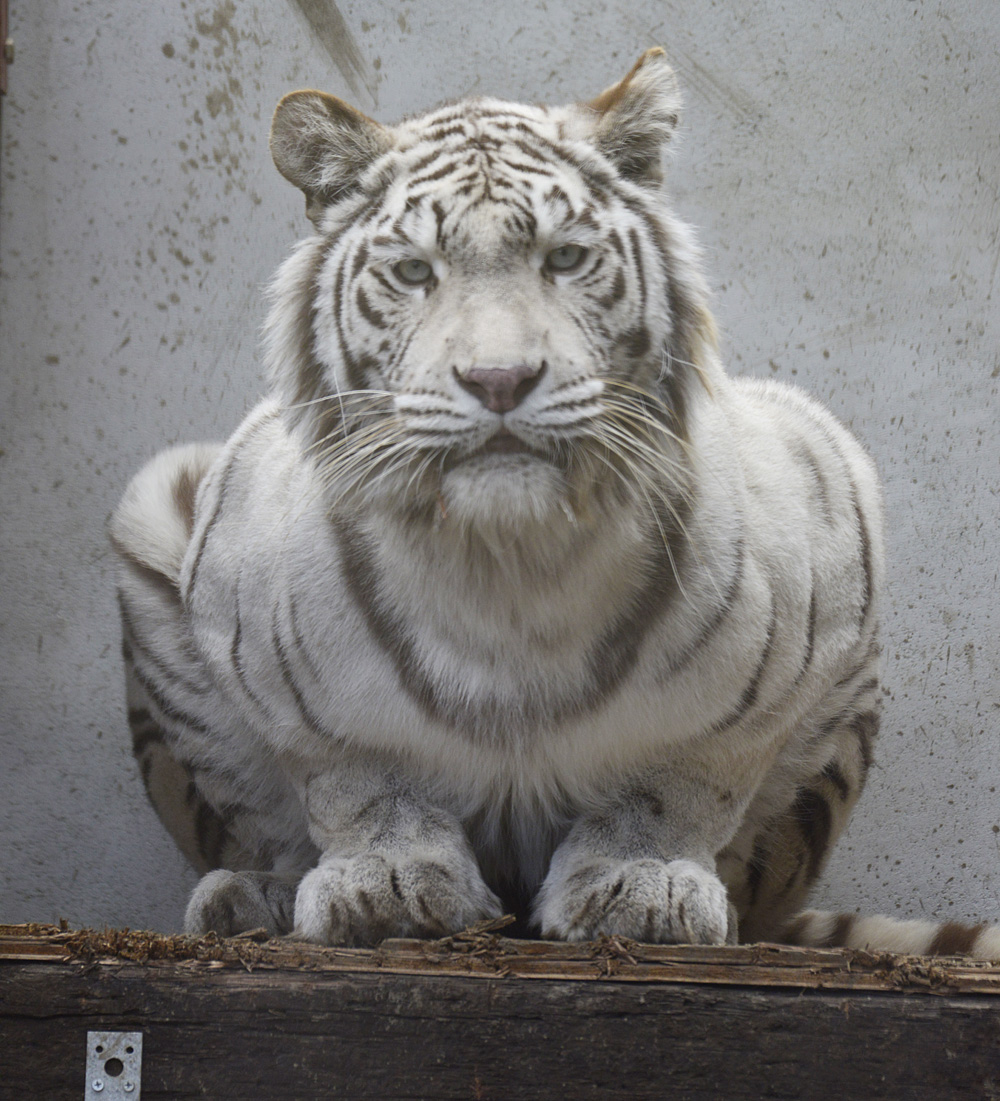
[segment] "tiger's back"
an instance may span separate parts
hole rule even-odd
[[[590,104],[550,110],[481,99],[447,107],[389,130],[318,93],[298,93],[279,104],[271,139],[277,167],[304,191],[317,232],[301,244],[276,278],[267,338],[274,392],[215,456],[181,450],[140,475],[115,519],[135,731],[153,800],[181,844],[210,872],[191,899],[188,927],[230,932],[257,924],[327,942],[370,942],[384,935],[438,935],[513,905],[546,936],[581,938],[604,932],[673,942],[777,938],[800,907],[864,785],[878,722],[878,599],[882,581],[882,521],[874,468],[848,432],[802,393],[776,384],[730,380],[721,370],[692,237],[663,205],[660,158],[676,123],[678,92],[661,53],[650,51],[623,82]],[[187,811],[176,811],[182,774]],[[176,550],[154,561],[159,542]]]

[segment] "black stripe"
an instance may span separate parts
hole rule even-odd
[[[369,274],[387,291],[394,297],[398,299],[404,296],[405,292],[401,290],[393,284],[376,268],[372,268]]]
[[[600,206],[607,202],[607,191],[614,185],[614,176],[592,158],[582,159],[566,146],[552,141],[524,122],[498,124],[497,128],[507,132],[516,132],[526,134],[530,140],[527,144],[533,147],[538,147],[552,160],[560,161],[575,170],[593,193]]]
[[[877,659],[881,650],[881,645],[876,634],[870,638],[865,652],[852,668],[836,682],[835,688],[841,688],[851,683],[855,678],[869,670],[871,663]],[[872,675],[856,688],[852,701],[863,692],[877,685],[877,677]]]
[[[525,185],[523,181],[515,181],[503,175],[495,168],[490,174],[490,180],[491,186],[505,191],[512,192],[517,196],[522,196],[525,192]],[[514,198],[510,196],[502,197],[497,201],[514,203]]]
[[[634,227],[629,229],[628,235],[632,250],[632,257],[638,285],[638,309],[641,317],[645,318],[647,302],[647,287],[641,247],[638,233]]]
[[[760,687],[776,637],[776,604],[772,593],[769,622],[762,651],[755,670],[738,703],[732,712],[711,727],[712,732],[719,732],[735,725],[740,722],[756,703]]]
[[[253,703],[266,715],[270,715],[270,711],[264,704],[260,698],[251,688],[248,682],[240,653],[242,638],[242,621],[239,590],[239,576],[237,576],[234,597],[236,625],[230,647],[230,660],[241,688]]]
[[[841,769],[835,761],[831,761],[822,769],[822,776],[836,787],[842,801],[846,801],[851,792],[851,788]]]
[[[401,332],[397,332],[393,350],[394,354],[388,366],[390,372],[396,368],[403,360],[417,332],[417,326],[413,326],[404,336]]]
[[[687,370],[690,364],[699,362],[695,348],[697,335],[704,318],[704,313],[687,285],[679,278],[673,248],[665,228],[647,215],[646,219],[653,239],[658,245],[666,277],[669,314],[672,324],[672,330],[668,339],[670,351],[674,361]]]
[[[368,246],[363,240],[358,247],[351,265],[351,275],[352,279],[356,279],[360,272],[367,262],[369,255]]]
[[[440,201],[434,200],[431,205],[431,209],[434,215],[436,224],[436,243],[440,248],[443,244],[444,239],[443,228],[447,214]]]
[[[632,359],[642,359],[647,355],[651,346],[651,338],[646,325],[637,325],[631,329],[619,340],[626,354]]]
[[[607,282],[605,277],[600,274],[604,266],[606,257],[602,254],[597,256],[589,270],[579,280],[580,285],[588,289],[588,290],[595,285]],[[588,297],[594,300],[594,296],[588,293]]]
[[[444,154],[440,149],[435,149],[421,158],[416,163],[409,167],[408,172],[412,175],[420,172],[431,164]],[[461,116],[455,116],[456,119]]]
[[[344,304],[343,295],[345,275],[342,263],[337,269],[334,283],[331,307],[341,357],[350,390],[361,390],[366,388],[366,380],[349,345],[344,323]]]
[[[518,235],[528,242],[534,241],[537,233],[537,221],[533,214],[515,214],[506,215],[504,221],[505,227],[509,233]]]
[[[860,503],[860,496],[852,475],[852,466],[840,450],[839,444],[826,425],[814,418],[813,422],[818,432],[827,442],[842,467],[850,488],[851,504],[855,516],[862,559],[862,585],[861,606],[859,614],[859,629],[864,629],[874,597],[874,580],[872,547],[870,535]]]
[[[611,308],[619,302],[625,296],[626,290],[626,280],[623,272],[620,268],[616,271],[612,285],[607,294],[594,300],[602,309],[607,310]]]
[[[563,206],[566,210],[566,217],[572,213],[572,206],[569,195],[558,185],[553,185],[546,192],[541,201],[546,205],[550,207]]]
[[[383,330],[389,327],[383,314],[372,306],[363,287],[359,285],[356,291],[356,301],[359,311],[364,319],[375,328]]]
[[[972,952],[975,943],[982,931],[987,927],[984,923],[971,926],[950,922],[941,925],[927,949],[926,954],[931,956],[964,955]]]
[[[811,575],[811,593],[807,624],[805,652],[798,672],[793,682],[793,687],[799,684],[809,668],[814,654],[817,613],[817,597],[815,583],[815,577]]]
[[[406,234],[401,231],[388,221],[384,220],[381,225],[382,231],[372,239],[372,243],[377,247],[382,248],[393,248],[399,246],[410,247],[412,243]],[[393,230],[393,235],[386,234],[383,230],[387,227]]]
[[[825,798],[813,789],[803,789],[799,793],[789,812],[801,832],[810,854],[807,875],[808,882],[814,881],[820,872],[830,843],[833,825],[831,809]]]
[[[739,534],[734,549],[736,558],[726,592],[711,618],[703,627],[699,635],[678,660],[672,663],[661,676],[661,680],[674,675],[693,661],[698,652],[704,648],[723,626],[735,603],[742,584],[745,572],[746,551],[743,533]]]
[[[272,621],[272,646],[284,682],[291,694],[301,717],[309,730],[322,738],[331,739],[335,737],[331,731],[326,728],[310,709],[296,680],[280,635],[279,607],[276,603]]]
[[[298,625],[298,614],[297,605],[294,593],[290,593],[288,609],[289,617],[289,624],[296,653],[306,666],[310,675],[317,681],[322,681],[321,674],[314,663],[305,643]]]
[[[509,159],[504,159],[503,164],[504,168],[513,170],[528,175],[545,178],[554,178],[557,174],[549,167],[539,167],[539,166]]]
[[[510,139],[510,144],[526,155],[545,165],[552,175],[557,175],[552,166],[550,157],[541,152],[528,142],[520,138]],[[569,204],[569,196],[555,183],[545,197],[547,201],[553,192],[557,192],[560,198]]]
[[[445,125],[437,128],[428,132],[422,136],[422,140],[429,141],[440,142],[449,137],[455,135],[460,135],[463,139],[467,137],[467,131],[464,125]],[[428,160],[428,164],[441,155],[443,151],[436,151],[434,155]]]
[[[507,131],[512,129],[523,130],[527,128],[524,124],[537,125],[537,121],[532,115],[513,109],[516,105],[506,104],[501,108],[485,109],[476,105],[472,112],[472,117],[502,131]]]
[[[308,292],[300,300],[296,327],[299,333],[299,343],[303,351],[298,362],[296,404],[308,403],[323,396],[324,368],[316,353],[316,322],[320,292],[319,280],[322,272],[346,236],[366,227],[378,210],[387,182],[383,182],[378,189],[366,197],[340,225],[336,231],[324,240],[322,248],[316,253],[308,274]],[[308,407],[316,425],[315,439],[330,438],[339,426],[339,416],[336,403],[323,402]],[[343,337],[339,304],[334,309],[334,317],[341,350],[345,357],[345,364],[352,362]],[[334,297],[339,302],[347,257],[345,256],[338,267]],[[360,248],[367,249],[363,242]]]
[[[164,744],[164,733],[147,708],[131,708],[128,713],[128,722],[132,738],[132,744],[133,754],[137,757],[144,753],[151,744]]]
[[[123,644],[123,655],[130,671],[162,716],[168,720],[188,726],[191,730],[204,734],[209,734],[209,727],[169,702],[160,687],[136,666],[129,644],[126,640]]]
[[[825,737],[840,727],[846,725],[848,729],[853,729],[858,720],[857,705],[861,698],[878,688],[878,677],[869,677],[856,687],[850,698],[837,713],[826,720],[820,726],[817,733],[818,740]],[[861,668],[839,681],[834,689],[843,687],[867,666],[862,664]],[[860,713],[862,718],[866,716],[874,721],[875,731],[879,728],[877,710],[870,710]]]
[[[230,837],[225,821],[205,799],[198,792],[197,797],[197,809],[195,815],[195,832],[199,853],[211,869],[219,867],[222,861],[222,853]]]
[[[810,475],[816,487],[817,495],[823,517],[828,524],[833,523],[833,516],[830,499],[828,484],[819,461],[806,440],[798,440],[788,447],[792,455],[809,468]]]
[[[567,228],[574,229],[590,229],[596,232],[600,230],[600,224],[592,206],[588,204],[580,212],[572,221]]]
[[[873,762],[873,748],[879,727],[879,716],[873,710],[858,715],[847,725],[857,739],[864,771],[868,772]]]
[[[117,540],[112,536],[110,540],[114,551],[125,560],[130,570],[141,578],[144,583],[154,590],[163,598],[169,602],[181,606],[179,581],[170,577],[133,555],[129,547]]]
[[[408,188],[415,188],[422,184],[440,180],[454,172],[462,166],[461,162],[451,159],[448,162],[433,172],[422,175],[408,180]]]
[[[879,681],[877,676],[872,676],[867,678],[856,687],[854,692],[845,707],[845,710],[853,709],[861,697],[877,689]]]
[[[573,708],[571,713],[600,706],[618,689],[634,667],[646,635],[678,592],[677,574],[681,572],[687,555],[687,544],[682,535],[691,507],[690,499],[686,498],[676,502],[677,516],[658,508],[656,512],[657,524],[652,525],[650,554],[647,560],[645,583],[635,594],[625,615],[603,635],[592,651],[588,661],[590,685],[583,694],[581,705]],[[565,708],[558,717],[564,718]]]
[[[354,525],[345,519],[335,519],[333,525],[342,560],[344,576],[348,589],[363,615],[368,628],[376,642],[391,658],[402,686],[427,714],[434,719],[444,719],[433,685],[421,667],[414,651],[413,645],[400,620],[383,608],[377,597],[380,585],[371,548],[366,545],[366,540]]]
[[[220,476],[221,483],[213,512],[203,529],[185,589],[181,593],[182,599],[186,603],[194,589],[203,554],[211,531],[220,516],[226,495],[230,487],[230,480],[242,451],[256,435],[260,433],[270,422],[276,419],[280,414],[276,412],[270,412],[258,421],[247,435],[234,448]]]
[[[750,906],[756,903],[760,888],[769,863],[769,854],[762,841],[758,837],[754,842],[750,858],[746,864],[746,881],[750,896]]]
[[[173,668],[166,659],[155,653],[146,645],[136,627],[136,615],[131,608],[123,591],[118,590],[118,604],[124,635],[128,638],[130,645],[130,659],[134,664],[138,655],[159,679],[194,695],[202,695],[208,690],[208,686],[194,683]]]
[[[447,724],[464,735],[476,739],[494,740],[506,732],[526,729],[545,721],[555,721],[588,709],[595,693],[575,695],[553,703],[526,696],[514,706],[497,696],[472,701],[456,696],[443,698],[423,667],[411,637],[403,620],[379,600],[381,585],[372,548],[363,534],[348,519],[338,518],[333,521],[335,534],[339,545],[345,582],[375,642],[391,661],[402,688],[429,718]]]
[[[627,253],[623,242],[620,236],[616,230],[613,229],[609,231],[607,238],[608,243],[619,253],[623,260],[627,260]]]
[[[312,401],[322,393],[323,368],[315,351],[315,327],[319,278],[335,244],[346,231],[346,226],[339,234],[329,239],[313,255],[305,281],[305,291],[298,302],[294,323],[295,342],[300,351],[296,368],[296,386],[294,404],[299,406]]]

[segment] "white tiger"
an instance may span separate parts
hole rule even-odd
[[[270,143],[278,171],[304,191],[314,230],[278,272],[266,340],[273,389],[225,445],[179,448],[158,456],[133,480],[110,526],[122,562],[120,591],[131,727],[149,793],[170,831],[204,876],[187,907],[186,929],[230,934],[257,926],[323,943],[369,944],[387,936],[439,936],[510,909],[542,936],[576,939],[611,933],[648,941],[714,943],[787,937],[803,942],[1000,953],[997,932],[797,913],[865,783],[878,721],[878,600],[883,581],[883,531],[876,471],[859,445],[831,415],[795,389],[723,374],[691,232],[665,208],[661,163],[678,121],[678,86],[661,50],[648,51],[624,79],[590,103],[550,109],[475,98],[387,128],[321,92],[294,92],[277,106]]]

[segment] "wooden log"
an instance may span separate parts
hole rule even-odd
[[[142,1098],[349,1098],[356,1099],[661,1098],[997,1098],[1000,1089],[1000,968],[965,961],[936,961],[760,946],[708,948],[637,945],[615,940],[573,945],[507,940],[487,931],[435,942],[393,941],[374,949],[326,949],[292,942],[158,937],[154,934],[0,928],[0,1098],[80,1098],[87,1030],[143,1032]]]

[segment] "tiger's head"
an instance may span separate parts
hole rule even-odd
[[[478,98],[451,105],[387,128],[331,96],[315,91],[292,92],[278,104],[271,131],[271,151],[279,171],[303,191],[316,234],[301,243],[276,277],[267,335],[268,357],[276,386],[337,501],[347,497],[465,524],[521,527],[626,498],[659,499],[686,492],[685,409],[713,359],[713,330],[691,235],[666,209],[662,193],[664,153],[675,131],[680,100],[675,77],[660,49],[646,52],[625,78],[590,102],[549,109]]]

